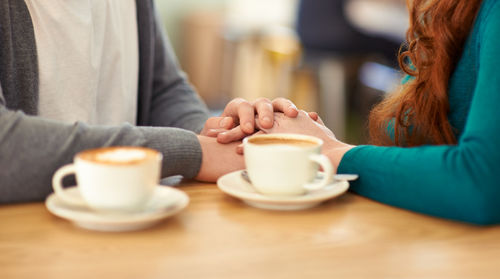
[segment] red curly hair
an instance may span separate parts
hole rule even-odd
[[[407,0],[410,18],[410,26],[406,34],[407,44],[407,50],[400,51],[399,58],[400,67],[404,72],[413,77],[396,92],[391,94],[371,111],[369,122],[369,130],[371,143],[377,145],[383,145],[416,146],[426,144],[456,144],[456,137],[447,117],[449,111],[448,92],[448,83],[451,75],[459,59],[468,35],[472,27],[482,0]],[[388,132],[388,125],[394,126],[394,138]]]

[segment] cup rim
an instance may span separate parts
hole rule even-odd
[[[151,154],[151,158],[157,161],[161,161],[163,157],[162,153],[157,150],[148,147],[136,146],[105,146],[107,147],[102,147],[86,149],[79,152],[74,156],[74,162],[80,161],[88,163],[109,166],[128,166],[139,165],[151,161],[147,156],[146,158],[123,162],[106,162],[94,160],[90,160],[81,156],[91,152],[110,151],[120,149],[139,150],[144,151]]]
[[[244,138],[243,143],[245,145],[259,146],[264,147],[264,146],[253,143],[250,141],[256,138],[272,138],[291,139],[295,139],[308,141],[312,141],[317,143],[316,145],[309,147],[312,148],[320,147],[324,144],[323,140],[317,137],[313,136],[299,134],[287,133],[275,133],[271,134],[264,134],[248,136],[249,137]],[[300,147],[303,148],[308,148],[306,147]]]

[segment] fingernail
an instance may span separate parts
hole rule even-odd
[[[263,122],[270,123],[271,123],[271,121],[270,117],[266,116],[263,118]]]

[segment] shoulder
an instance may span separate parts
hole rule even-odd
[[[483,28],[489,25],[499,25],[500,23],[500,0],[484,0],[481,5],[477,20],[478,21],[483,23]]]
[[[499,41],[500,37],[500,0],[484,0],[482,4],[476,20],[476,22],[478,29],[478,38],[480,49],[484,50],[484,48],[491,48],[492,44],[498,46]]]

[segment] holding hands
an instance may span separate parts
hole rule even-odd
[[[285,116],[291,118],[295,118],[299,115],[299,111],[295,105],[291,101],[284,98],[277,98],[272,101],[266,98],[260,98],[253,102],[250,102],[241,98],[236,98],[227,104],[221,116],[217,117],[212,117],[207,120],[203,129],[199,134],[203,136],[216,137],[219,143],[228,143],[236,141],[240,141],[245,137],[254,133],[258,129],[272,129],[275,122],[275,113],[280,113]],[[314,120],[318,120],[318,115],[313,112],[308,115]],[[255,123],[258,122],[258,127]]]
[[[243,157],[235,151],[243,138],[256,132],[256,121],[258,121],[261,128],[272,128],[274,123],[274,111],[279,112],[290,117],[296,117],[299,112],[294,104],[290,101],[283,98],[278,98],[272,101],[265,98],[261,98],[251,103],[241,98],[237,98],[228,103],[220,117],[212,117],[207,120],[204,127],[198,136],[203,155],[200,170],[196,178],[197,180],[206,181],[216,181],[218,177],[226,173],[244,168]]]
[[[203,129],[198,137],[203,153],[201,168],[196,179],[203,181],[214,181],[223,174],[245,168],[242,155],[243,151],[241,144],[242,139],[257,132],[262,133],[292,133],[309,135],[317,137],[323,140],[323,153],[329,157],[334,166],[338,165],[343,154],[353,147],[337,140],[333,132],[326,127],[316,113],[298,110],[291,101],[283,98],[278,98],[272,101],[262,98],[253,102],[238,98],[230,102],[219,117],[212,117],[207,120]]]
[[[324,143],[322,149],[322,153],[325,154],[336,168],[339,164],[344,154],[355,146],[341,142],[337,139],[332,131],[326,127],[320,118],[315,113],[316,119],[312,118],[310,113],[303,111],[299,111],[297,117],[293,118],[286,117],[284,114],[278,113],[274,115],[275,122],[272,128],[268,129],[260,127],[257,120],[257,126],[265,133],[291,133],[309,135],[322,139]]]

